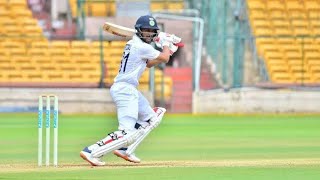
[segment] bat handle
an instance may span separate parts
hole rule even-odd
[[[175,44],[173,44],[179,47],[184,47],[184,43],[180,42]]]

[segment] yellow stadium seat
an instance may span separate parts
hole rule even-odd
[[[2,42],[2,46],[5,48],[24,48],[26,47],[25,43],[17,41],[7,40]]]
[[[264,20],[256,20],[252,22],[252,25],[254,29],[258,29],[263,28],[261,29],[270,28],[271,24],[270,26],[270,21],[266,20],[262,19]]]
[[[22,55],[20,56],[14,56],[10,58],[12,63],[18,64],[23,63],[30,63],[31,61],[31,57],[29,56]]]
[[[288,72],[289,68],[288,70],[288,66],[281,66],[284,64],[275,64],[274,66],[270,66],[269,69],[270,72]]]
[[[286,1],[286,5],[288,10],[291,11],[302,11],[304,6],[303,1],[295,0],[293,1]]]
[[[143,83],[139,83],[138,89],[141,91],[148,91],[149,89],[149,84]]]
[[[152,2],[151,1],[150,6],[151,11],[157,11],[166,9],[166,4],[163,2]]]
[[[27,7],[27,1],[21,0],[9,0],[7,2],[9,7],[10,6],[18,6]]]
[[[141,83],[143,83],[148,84],[149,80],[149,72],[144,72],[141,77],[139,81]]]
[[[19,8],[21,7],[15,8],[14,6],[12,11],[11,9],[10,15],[11,17],[18,18],[22,17],[26,18],[27,17],[32,18],[32,14],[31,10],[24,8]]]
[[[311,10],[307,12],[309,18],[317,20],[315,19],[319,19],[320,15],[320,12],[318,11],[313,11]]]
[[[288,20],[282,19],[273,19],[275,20],[271,20],[271,23],[274,28],[290,28],[290,22]]]
[[[100,48],[101,44],[101,42],[99,41],[93,41],[91,44],[92,47],[95,48]],[[109,48],[110,44],[108,41],[102,41],[102,48]]]
[[[55,56],[51,56],[51,60],[54,64],[55,63],[59,65],[62,64],[66,64],[71,63],[72,59],[71,61],[71,57],[63,55],[53,55]]]
[[[316,60],[320,61],[320,52],[318,51],[312,51],[308,52],[305,52],[304,55],[305,59],[309,61],[310,60]]]
[[[266,1],[267,6],[266,4],[266,7],[270,10],[275,10],[284,11],[285,9],[285,4],[283,2],[276,0],[270,0]]]
[[[266,45],[274,44],[275,40],[274,38],[258,38],[260,37],[256,38],[256,42],[257,46],[263,45],[261,46]]]
[[[49,52],[48,48],[42,48],[34,47],[36,48],[31,48],[28,50],[28,54],[31,56],[49,56]]]
[[[125,41],[111,41],[110,44],[111,48],[119,48],[123,49],[125,46],[127,42]]]
[[[24,26],[23,32],[28,36],[32,37],[35,36],[43,36],[41,27],[30,25],[32,26]]]
[[[111,57],[117,57],[121,58],[123,53],[123,49],[119,48],[111,48],[109,51]]]
[[[314,44],[312,43],[308,43],[304,42],[303,47],[303,49],[305,53],[306,54],[310,52],[319,52],[319,51],[318,47]]]
[[[50,56],[70,56],[70,54],[69,49],[62,48],[56,47],[57,48],[51,47],[50,46],[49,51]]]
[[[301,60],[302,62],[303,59],[302,52],[298,51],[290,51],[285,53],[285,57],[289,60]]]
[[[256,29],[254,30],[254,34],[257,36],[273,36],[274,34],[273,29],[269,28],[265,28],[263,29]]]
[[[266,4],[265,3],[263,0],[248,0],[247,3],[248,6],[250,10],[251,10],[255,9],[253,10],[259,9],[257,10],[265,9]]]
[[[69,4],[71,8],[72,16],[75,17],[78,15],[76,14],[80,12],[80,10],[78,10],[77,4],[77,0],[69,0]],[[81,2],[83,2],[82,4],[85,15],[89,15],[88,14],[90,10],[89,7],[89,3],[84,1]]]
[[[22,17],[17,18],[15,19],[17,23],[18,24],[23,27],[26,26],[32,26],[37,27],[38,25],[38,21],[36,19],[32,18]]]
[[[33,55],[35,56],[31,56],[30,61],[36,64],[51,64],[51,57],[49,56],[41,56]]]
[[[76,71],[77,69],[76,64],[72,63],[66,63],[62,64],[58,64],[60,65],[58,66],[60,70],[65,71]]]
[[[87,50],[75,48],[71,48],[70,51],[70,55],[76,57],[81,56],[89,58],[90,53],[88,48]]]
[[[264,53],[268,51],[272,51],[273,52],[278,51],[278,47],[276,45],[272,44],[266,44],[258,46],[259,52]]]
[[[69,56],[70,55],[69,48],[70,50],[70,45],[69,41],[51,41],[49,44],[49,53],[52,55],[50,56],[61,55]]]
[[[8,16],[0,16],[0,27],[2,28],[6,28],[6,26],[13,26],[17,25],[17,23],[15,19]]]
[[[15,25],[8,25],[3,29],[4,31],[4,35],[10,37],[17,38],[22,36],[23,35],[23,31],[17,26]]]
[[[9,17],[10,15],[10,11],[7,9],[1,9],[0,13],[0,17]]]
[[[289,36],[293,34],[293,30],[289,27],[277,27],[279,28],[275,28],[274,31],[274,35],[279,36]]]
[[[289,45],[281,46],[282,50],[283,49],[285,53],[289,51],[300,52],[301,52],[301,46],[300,46],[297,44],[287,44]]]
[[[107,15],[110,16],[115,16],[116,14],[116,1],[114,0],[110,1],[107,3]]]
[[[287,19],[287,15],[286,11],[276,10],[270,10],[269,15],[270,19],[278,19],[285,20]]]
[[[71,41],[71,47],[73,48],[84,49],[89,50],[90,43],[86,41]]]
[[[320,28],[320,24],[319,20],[311,19],[310,22],[313,27],[315,27]],[[320,15],[320,14],[319,13],[319,15]]]
[[[288,14],[288,18],[291,19],[300,19],[307,20],[308,18],[308,14],[304,11],[297,11],[299,12],[292,11],[294,12],[289,12]]]
[[[0,1],[0,7],[6,8],[7,6],[7,1]]]
[[[93,57],[94,56],[95,57],[99,57],[99,59],[102,52],[103,54],[102,50],[99,49],[101,48],[95,48],[91,47],[90,50],[90,56]]]
[[[167,5],[168,9],[177,10],[184,9],[184,3],[182,2],[169,2]]]
[[[254,20],[258,19],[262,19],[267,20],[268,17],[265,11],[263,10],[258,10],[252,9],[254,10],[250,10],[249,15],[250,13],[250,17],[249,17],[251,22]]]
[[[284,67],[288,66],[287,62],[281,59],[277,59],[275,60],[268,60],[266,61],[268,68],[271,68],[272,65],[272,67],[275,66],[284,66]]]
[[[293,79],[292,81],[292,77],[291,74],[284,72],[286,73],[272,73],[271,76],[272,81],[276,82],[277,83],[292,83]]]
[[[57,65],[54,63],[39,63],[41,64],[37,64],[40,71],[48,71],[46,72],[54,71],[58,69]]]
[[[90,6],[89,4],[91,11],[91,16],[98,16],[103,17],[107,16],[107,8],[106,4],[107,6],[106,2],[100,3],[102,2],[90,2]]]
[[[71,57],[71,62],[72,62],[78,65],[84,64],[85,65],[89,65],[87,64],[91,65],[89,64],[93,63],[91,64],[96,63],[98,62],[93,62],[93,60],[91,58],[83,56],[73,56],[75,57]]]
[[[295,44],[293,43],[295,42],[293,38],[277,38],[277,39],[276,43],[281,45],[284,46]]]
[[[52,41],[50,42],[50,46],[54,48],[60,48],[69,49],[70,47],[70,42],[68,41],[61,41],[57,40],[59,41]]]
[[[9,53],[11,57],[16,56],[22,56],[26,55],[27,52],[25,48],[11,48],[13,49],[8,49]]]
[[[319,13],[320,9],[320,2],[317,0],[307,0],[305,3],[305,7],[307,11],[318,11]]]
[[[45,41],[35,41],[31,42],[31,47],[34,48],[48,48],[49,47],[49,43],[46,39]]]

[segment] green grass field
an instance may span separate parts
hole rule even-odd
[[[299,179],[320,179],[320,115],[241,115],[237,116],[221,115],[202,116],[180,115],[166,115],[162,123],[141,145],[136,152],[143,162],[139,164],[131,164],[112,155],[107,155],[104,159],[108,164],[104,167],[92,167],[79,157],[79,151],[84,147],[95,142],[105,136],[109,132],[117,128],[117,121],[115,116],[109,115],[60,115],[59,130],[59,167],[37,167],[37,114],[0,114],[0,179],[78,179],[82,180],[93,179],[120,179],[124,180],[131,179],[198,179]]]

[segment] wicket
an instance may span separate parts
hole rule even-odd
[[[46,166],[50,166],[50,127],[51,107],[50,101],[52,98],[54,102],[53,115],[53,130],[54,130],[53,134],[54,138],[53,143],[53,165],[56,166],[58,165],[58,97],[55,95],[41,95],[39,96],[38,117],[38,166],[42,166],[42,155],[43,155],[42,151],[43,147],[42,142],[43,118],[43,101],[45,98],[46,102],[46,109],[45,114],[46,120],[45,118],[46,136],[46,146],[45,150],[46,160]]]

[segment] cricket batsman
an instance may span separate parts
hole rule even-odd
[[[137,88],[140,78],[146,67],[150,68],[161,63],[168,63],[170,56],[179,48],[173,44],[180,43],[181,38],[166,33],[158,32],[159,29],[156,21],[151,15],[146,15],[138,18],[135,25],[136,33],[131,40],[128,41],[124,49],[123,55],[120,66],[118,75],[114,78],[114,83],[110,89],[110,92],[117,109],[117,114],[119,125],[118,130],[111,132],[104,138],[93,144],[86,147],[80,152],[80,156],[89,163],[94,166],[101,166],[106,164],[101,158],[106,154],[112,152],[119,157],[131,162],[140,163],[141,161],[135,154],[134,152],[137,147],[150,132],[159,125],[166,110],[165,108],[160,107],[152,108],[147,100]],[[158,47],[162,48],[162,52],[155,49],[151,44],[154,40]]]

